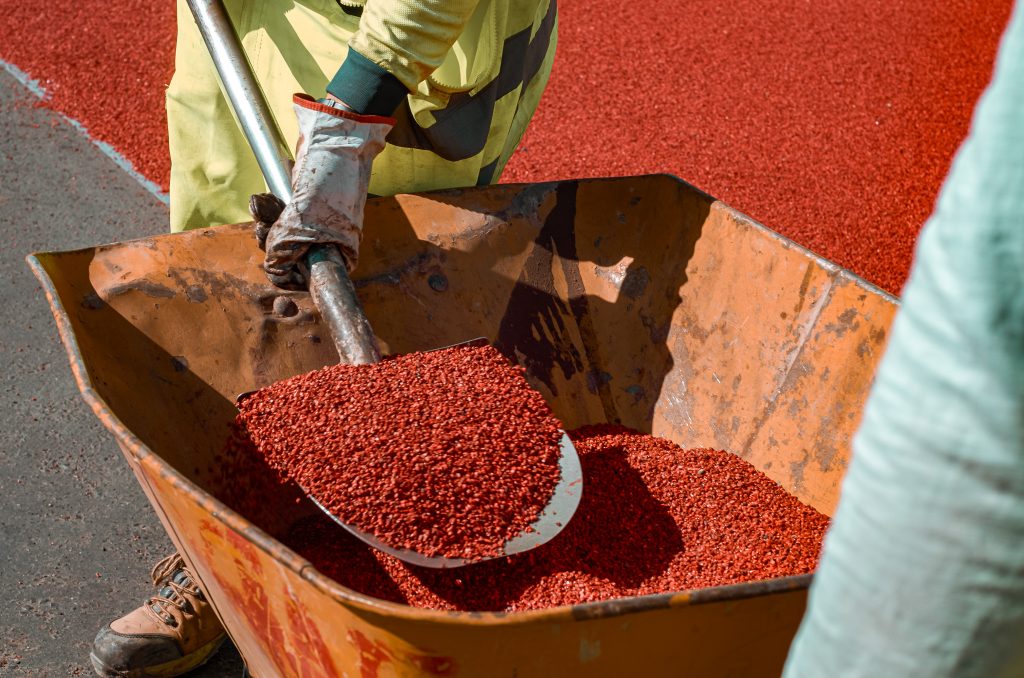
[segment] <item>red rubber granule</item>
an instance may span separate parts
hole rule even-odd
[[[107,143],[123,154],[143,176],[166,188],[169,174],[168,134],[164,106],[165,92],[172,75],[176,24],[173,0],[17,0],[3,3],[0,12],[0,57],[21,69],[40,83],[48,95],[45,105],[82,123],[93,138]],[[92,181],[91,177],[78,177],[80,181]]]
[[[236,418],[230,428],[228,438],[222,450],[213,456],[211,470],[212,479],[196,472],[196,479],[205,484],[208,490],[249,520],[278,538],[286,536],[288,526],[297,519],[297,511],[307,500],[304,493],[293,483],[282,478],[280,473],[268,465],[265,459],[258,453],[243,424]]]
[[[419,607],[447,610],[515,611],[730,584],[812,572],[830,519],[802,503],[748,463],[730,453],[707,449],[684,450],[671,442],[617,426],[586,426],[570,434],[580,455],[584,479],[583,498],[575,516],[554,540],[530,552],[452,570],[435,570],[410,566],[365,545],[321,514],[301,517],[276,536],[327,575],[356,591],[382,599]],[[243,476],[253,469],[259,474],[260,457],[246,446],[242,437],[223,473]],[[248,512],[260,503],[244,490],[234,490],[221,497],[230,504],[238,497]]]
[[[346,524],[370,533],[392,547],[413,550],[427,556],[472,557],[503,555],[504,544],[528,528],[548,503],[559,479],[561,427],[541,395],[526,382],[522,371],[491,346],[459,346],[431,352],[405,354],[369,366],[336,365],[278,382],[249,396],[241,403],[238,419],[270,466],[297,484]]]

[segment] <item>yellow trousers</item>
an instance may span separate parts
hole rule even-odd
[[[492,81],[453,87],[430,78],[395,111],[397,122],[384,149],[374,162],[369,191],[379,195],[496,183],[536,109],[550,73],[557,40],[557,11],[553,0],[482,0],[470,26],[507,25],[503,40],[486,39],[500,64]],[[215,69],[185,1],[177,0],[178,30],[175,73],[166,96],[171,160],[170,211],[171,231],[246,221],[249,195],[267,191],[261,172],[219,86]],[[293,148],[299,132],[290,103],[296,91],[319,97],[347,54],[347,43],[358,27],[359,18],[346,13],[334,0],[225,0],[229,14],[280,130]],[[502,12],[500,23],[487,20],[496,12]]]

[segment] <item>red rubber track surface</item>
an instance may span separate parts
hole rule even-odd
[[[94,138],[106,142],[122,153],[140,173],[166,188],[169,167],[164,93],[173,71],[173,56],[176,26],[174,0],[3,0],[0,10],[0,57],[36,79],[49,95],[46,105],[82,123]]]
[[[967,130],[973,106],[990,77],[994,55],[1011,8],[1012,0],[859,0],[733,0],[655,0],[641,4],[600,0],[561,0],[560,45],[550,86],[520,149],[505,172],[504,182],[659,172],[674,173],[800,243],[890,291],[898,292],[909,270],[914,238],[930,211],[950,161]],[[52,96],[50,106],[82,122],[95,137],[116,147],[146,176],[165,186],[168,174],[163,94],[173,69],[174,0],[16,0],[0,11],[0,57],[36,77]]]

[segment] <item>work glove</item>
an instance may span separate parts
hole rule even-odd
[[[250,202],[250,210],[257,222],[256,233],[260,245],[265,251],[264,269],[271,282],[287,290],[305,289],[308,285],[308,272],[303,261],[309,247],[315,244],[337,244],[350,272],[357,262],[364,210],[372,162],[383,147],[394,120],[386,117],[361,115],[316,101],[307,95],[297,93],[293,100],[299,127],[299,137],[292,177],[292,201],[286,205],[270,194],[253,195]]]

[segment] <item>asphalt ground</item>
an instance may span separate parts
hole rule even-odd
[[[167,226],[167,208],[62,117],[36,106],[38,98],[0,69],[0,281],[4,297],[3,322],[0,326],[0,410],[4,419],[0,434],[0,633],[0,676],[93,676],[88,659],[92,639],[101,625],[139,605],[151,590],[149,568],[173,549],[114,441],[81,400],[42,290],[23,259],[30,252],[69,249],[163,232]],[[241,676],[242,663],[230,646],[194,677]]]

